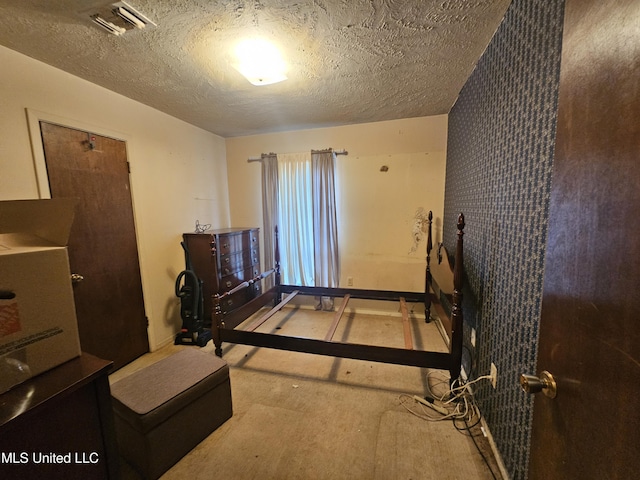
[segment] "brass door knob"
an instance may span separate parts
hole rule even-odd
[[[526,374],[521,374],[520,379],[520,384],[523,391],[530,394],[533,394],[541,392],[549,398],[555,398],[557,394],[557,384],[552,374],[547,371],[543,371],[538,378],[534,375]]]

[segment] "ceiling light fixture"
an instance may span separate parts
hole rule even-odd
[[[238,63],[233,66],[252,84],[258,86],[262,86],[276,83],[287,80],[286,71],[286,65],[277,47],[270,42],[260,39],[249,39],[241,42],[237,45],[235,52]]]

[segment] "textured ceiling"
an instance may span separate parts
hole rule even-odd
[[[0,0],[0,44],[224,137],[390,120],[448,113],[459,92],[499,24],[511,0],[341,0],[289,1],[267,0],[239,1],[181,0],[126,0],[131,5],[157,24],[155,28],[131,31],[117,38],[94,25],[82,12],[110,2],[90,0]],[[247,36],[261,36],[279,45],[288,64],[287,81],[267,86],[254,87],[233,68],[230,52],[237,41]]]

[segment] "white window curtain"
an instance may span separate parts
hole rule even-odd
[[[340,277],[335,192],[335,153],[329,150],[304,153],[262,155],[263,218],[265,235],[265,269],[273,268],[275,261],[273,253],[273,234],[269,236],[265,232],[273,232],[277,225],[279,235],[281,278],[283,284],[309,286],[338,287]],[[333,309],[333,301],[329,298],[317,299],[317,308]]]
[[[281,263],[282,283],[292,285],[313,286],[315,282],[313,218],[311,156],[310,152],[303,153],[278,154],[278,226]]]

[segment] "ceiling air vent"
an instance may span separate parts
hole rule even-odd
[[[123,1],[114,3],[110,3],[83,13],[88,15],[92,21],[110,33],[118,36],[122,35],[131,30],[155,27],[156,25],[144,15],[128,4]]]

